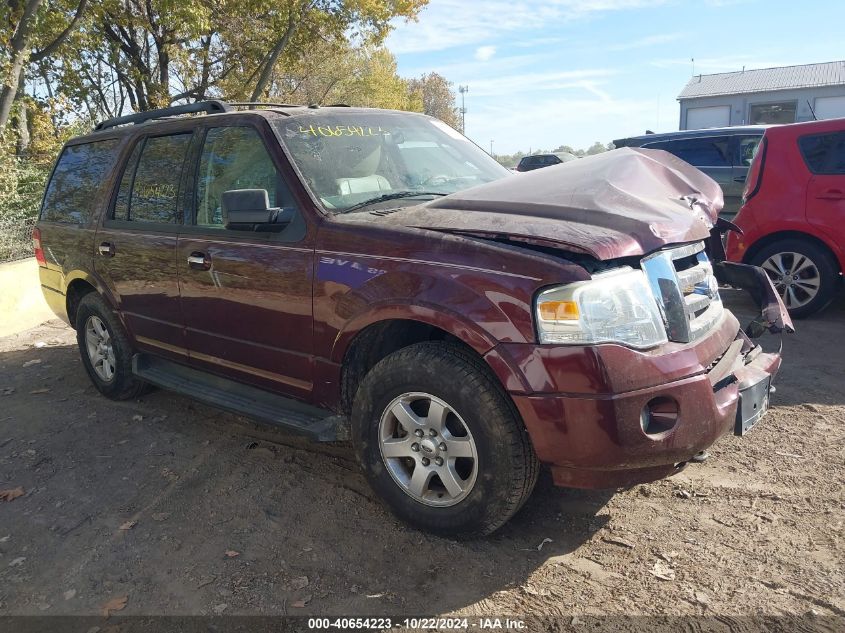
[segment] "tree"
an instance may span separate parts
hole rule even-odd
[[[607,151],[607,146],[602,143],[597,141],[591,146],[586,150],[586,155],[593,155],[601,153]]]
[[[454,128],[460,128],[460,121],[459,112],[455,102],[455,96],[451,89],[452,83],[438,73],[432,72],[422,75],[419,79],[410,79],[409,84],[410,91],[416,94],[422,103],[422,111],[426,114],[440,119]]]
[[[2,88],[0,92],[0,133],[5,128],[9,120],[15,100],[24,78],[24,73],[29,63],[40,62],[55,54],[79,23],[85,11],[88,0],[79,0],[75,2],[72,16],[67,24],[56,33],[55,15],[63,20],[67,9],[59,2],[51,3],[44,0],[9,0],[0,18],[10,29],[2,34],[5,46],[4,54],[5,70]],[[32,50],[37,45],[43,46],[38,50]]]

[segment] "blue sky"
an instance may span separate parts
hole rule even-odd
[[[386,44],[397,57],[400,75],[409,77],[436,70],[455,84],[468,84],[466,134],[489,151],[491,138],[496,153],[570,145],[579,148],[646,131],[677,131],[679,111],[676,97],[693,73],[691,58],[695,58],[695,74],[845,59],[845,3],[841,0],[804,1],[756,0],[431,0],[417,22],[399,23]]]

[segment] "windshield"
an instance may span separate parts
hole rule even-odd
[[[327,209],[338,212],[395,197],[397,204],[413,204],[414,193],[419,191],[419,197],[448,194],[510,175],[508,171],[473,143],[439,120],[417,114],[379,111],[367,112],[352,111],[315,114],[273,121],[276,132],[312,191]]]

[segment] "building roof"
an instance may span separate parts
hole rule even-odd
[[[845,85],[845,60],[824,63],[790,66],[693,76],[678,97],[679,100],[700,97],[774,91],[778,90],[837,85]]]

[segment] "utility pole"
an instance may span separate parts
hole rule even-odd
[[[467,110],[465,104],[465,96],[468,91],[468,85],[459,85],[458,89],[461,96],[461,106],[460,110],[461,118],[461,133],[465,135],[465,117]]]
[[[495,156],[493,150],[493,145],[494,141],[492,138],[490,141],[490,155],[495,158]]]

